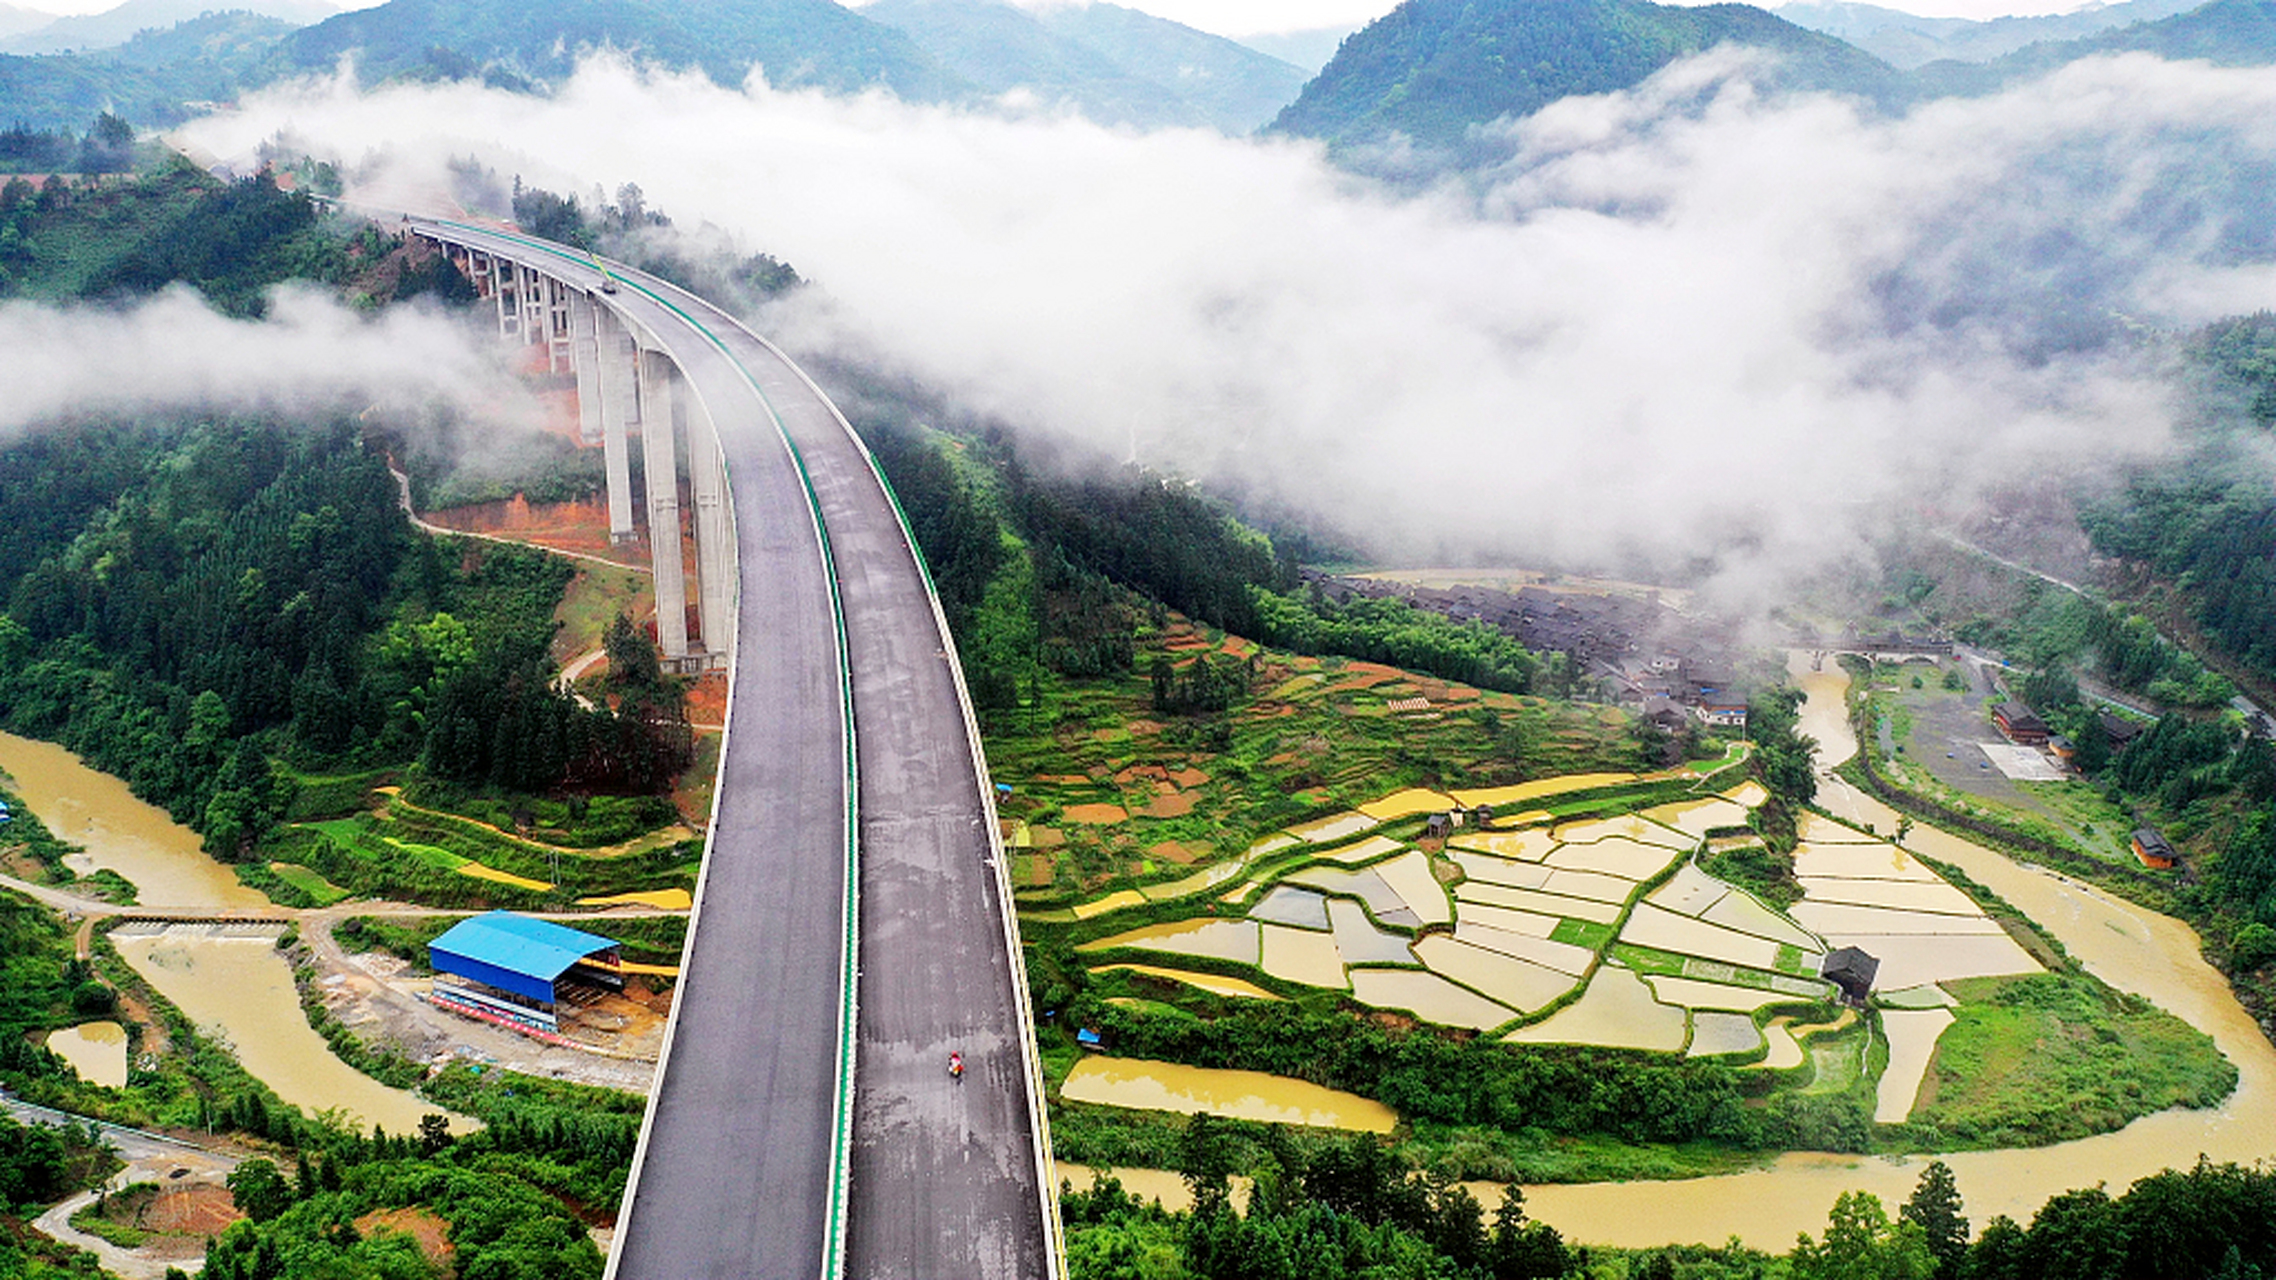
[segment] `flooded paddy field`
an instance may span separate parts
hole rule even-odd
[[[1135,1059],[1089,1056],[1078,1062],[1061,1085],[1061,1095],[1073,1101],[1186,1114],[1202,1111],[1227,1118],[1386,1133],[1396,1125],[1397,1114],[1384,1105],[1360,1096],[1265,1073],[1204,1068]]]
[[[128,1071],[126,1030],[116,1021],[100,1020],[54,1031],[46,1039],[46,1049],[60,1057],[85,1081],[112,1088],[124,1088]]]

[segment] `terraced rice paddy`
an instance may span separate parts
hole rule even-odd
[[[1498,1031],[1511,1043],[1565,1043],[1708,1056],[1760,1055],[1759,1066],[1779,1071],[1814,1066],[1811,1089],[1846,1088],[1863,1068],[1858,1039],[1812,1043],[1842,1023],[1798,1027],[1779,1007],[1826,998],[1832,988],[1815,974],[1825,952],[1857,944],[1878,958],[1893,1053],[1879,1084],[1883,1120],[1909,1112],[1941,1028],[1951,1020],[1938,980],[2030,971],[2029,956],[1968,898],[1898,847],[1859,830],[1809,814],[1796,872],[1806,896],[1782,914],[1688,861],[1710,830],[1744,823],[1747,789],[1630,814],[1507,830],[1457,832],[1438,857],[1374,827],[1441,807],[1447,795],[1411,790],[1284,832],[1213,875],[1262,866],[1224,902],[1247,905],[1245,918],[1204,918],[1149,925],[1085,942],[1082,951],[1128,950],[1233,961],[1279,982],[1348,993],[1356,1003],[1450,1027]],[[1112,965],[1227,995],[1270,999],[1256,983],[1168,966]],[[1085,919],[1155,897],[1128,889],[1074,908]]]
[[[1181,955],[1200,956],[1252,964],[1258,964],[1260,943],[1257,923],[1250,921],[1200,920],[1153,925],[1084,944],[1078,950],[1087,952],[1129,947]]]
[[[1350,845],[1326,851],[1324,856],[1347,865],[1362,864],[1395,852],[1405,847],[1401,842],[1382,836],[1371,836]]]
[[[1553,917],[1574,918],[1609,924],[1619,919],[1622,909],[1621,901],[1573,897],[1560,894],[1473,881],[1459,886],[1457,892],[1465,910],[1473,903],[1506,909],[1530,912]]]
[[[2041,966],[1970,900],[1901,848],[1862,831],[1812,813],[1801,825],[1805,838],[1795,854],[1796,876],[1806,895],[1789,910],[1792,918],[1834,946],[1858,946],[1881,961],[1876,985],[1883,992],[1965,977],[2036,973]]]
[[[1734,801],[1718,797],[1712,799],[1672,803],[1641,811],[1640,816],[1697,838],[1705,838],[1707,831],[1746,825],[1749,808]]]
[[[1658,1002],[1645,982],[1631,970],[1607,963],[1599,968],[1580,998],[1543,1021],[1518,1029],[1503,1038],[1511,1043],[1559,1043],[1673,1052],[1684,1047],[1687,1031],[1684,1009]]]
[[[1344,964],[1333,934],[1277,925],[1262,925],[1261,929],[1261,968],[1274,977],[1332,990],[1346,986]]]
[[[1278,1001],[1278,996],[1252,983],[1222,975],[1138,964],[1112,964],[1091,969],[1092,973],[1122,971],[1184,983],[1220,996]]]
[[[665,890],[626,892],[621,894],[578,899],[577,906],[593,906],[644,905],[663,910],[683,911],[692,909],[692,896],[687,890],[674,888]]]
[[[1262,921],[1309,929],[1329,929],[1326,895],[1318,891],[1282,884],[1271,889],[1248,913],[1253,918]]]
[[[453,868],[458,874],[527,889],[538,892],[543,892],[554,888],[550,883],[502,871],[474,861],[465,861]]]
[[[1339,842],[1366,831],[1380,824],[1378,820],[1358,811],[1331,816],[1288,828],[1288,833],[1303,841],[1315,844],[1330,844]]]
[[[1495,1002],[1521,1012],[1536,1012],[1576,986],[1574,975],[1443,935],[1432,935],[1414,944],[1415,955],[1433,972],[1448,977],[1475,991],[1488,994]],[[1507,1020],[1506,1013],[1492,1025]]]
[[[1877,1083],[1876,1123],[1896,1123],[1905,1120],[1911,1111],[1938,1038],[1955,1020],[1954,1015],[1942,1007],[1916,1010],[1886,1009],[1881,1011],[1882,1028],[1889,1045],[1889,1059]]]
[[[1387,969],[1358,969],[1351,971],[1354,997],[1364,1004],[1378,1008],[1410,1012],[1424,1020],[1445,1026],[1489,1030],[1515,1018],[1517,1012],[1434,973],[1417,970]]]
[[[1697,1012],[1692,1015],[1692,1036],[1686,1050],[1687,1056],[1700,1057],[1752,1052],[1763,1044],[1763,1037],[1750,1016],[1738,1013],[1716,1012]]]
[[[1452,807],[1455,802],[1449,795],[1435,791],[1420,789],[1411,789],[1392,794],[1376,801],[1358,806],[1358,812],[1378,822],[1390,821],[1432,812],[1443,812]]]
[[[1382,930],[1369,921],[1360,903],[1344,899],[1332,899],[1327,906],[1336,943],[1345,963],[1352,965],[1374,964],[1415,965],[1406,936]]]
[[[1448,840],[1449,848],[1475,851],[1507,859],[1538,861],[1556,847],[1557,840],[1545,827],[1515,831],[1493,831],[1458,833]]]

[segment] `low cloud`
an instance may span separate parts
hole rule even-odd
[[[352,310],[312,287],[287,287],[273,293],[264,319],[236,320],[213,311],[194,291],[179,286],[127,307],[0,304],[0,434],[58,420],[181,408],[268,413],[300,419],[375,408],[392,423],[415,423],[441,413],[505,426],[528,427],[538,422],[536,405],[513,380],[503,347],[469,338],[466,321],[426,307],[396,307],[374,316]]]
[[[1384,556],[1687,567],[1758,592],[1860,553],[1889,522],[1926,522],[2015,477],[2140,459],[2165,447],[2170,417],[2159,334],[2269,299],[2276,74],[2125,58],[2082,63],[1994,98],[1933,103],[1889,119],[1828,97],[1759,97],[1746,58],[1715,54],[1674,66],[1635,91],[1567,102],[1495,130],[1508,163],[1416,195],[1390,194],[1335,169],[1313,144],[1104,129],[1077,119],[1012,120],[868,97],[841,100],[590,63],[553,98],[520,97],[468,85],[359,88],[344,79],[275,89],[188,130],[207,151],[240,156],[281,132],[392,192],[447,190],[440,161],[466,153],[535,184],[578,193],[632,179],[683,223],[710,222],[821,283],[761,319],[797,346],[888,359],[1029,432],[1061,435],[1303,509]]]

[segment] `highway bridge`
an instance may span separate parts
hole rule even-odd
[[[722,770],[674,1012],[608,1268],[614,1280],[681,1280],[686,1277],[1059,1277],[1064,1271],[1029,1004],[992,797],[953,643],[908,527],[865,447],[821,390],[781,352],[713,305],[658,278],[508,229],[406,216],[402,229],[442,246],[488,300],[503,338],[546,347],[553,369],[576,374],[588,441],[605,446],[613,533],[637,538],[628,461],[637,428],[663,658],[681,671],[726,667],[731,687]],[[693,601],[684,582],[677,458],[686,458],[697,571]],[[961,1082],[945,1072],[952,1050],[969,1064]]]

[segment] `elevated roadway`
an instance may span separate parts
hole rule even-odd
[[[726,458],[741,580],[722,777],[673,1020],[609,1271],[624,1280],[701,1276],[1054,1277],[1062,1271],[1025,985],[979,743],[944,620],[902,519],[866,451],[826,396],[781,353],[709,303],[650,275],[607,264],[547,241],[467,224],[410,219],[416,233],[533,267],[615,312],[648,348],[666,353],[711,420]],[[962,1083],[945,1074],[951,1050],[969,1064]]]

